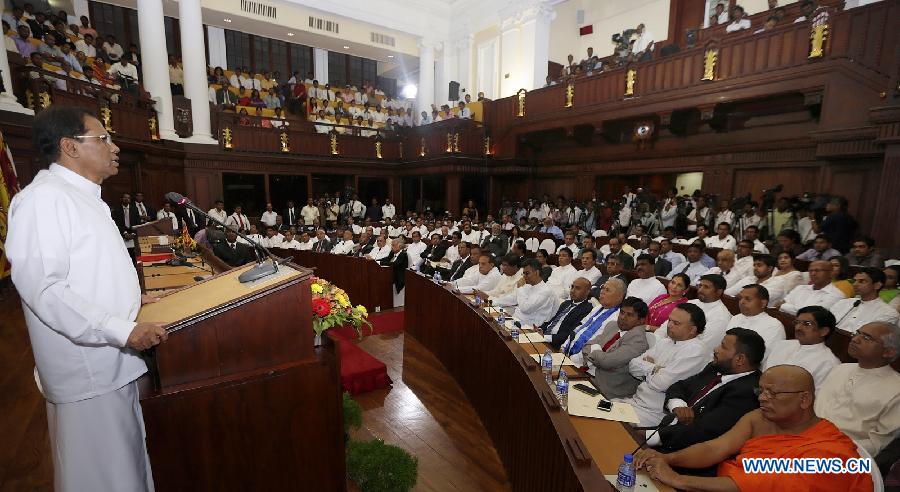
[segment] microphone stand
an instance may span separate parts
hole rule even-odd
[[[240,237],[253,246],[254,253],[257,259],[257,265],[239,275],[238,280],[242,283],[247,283],[274,274],[278,271],[278,264],[286,262],[287,259],[278,257],[270,252],[265,246],[250,238],[239,230],[231,229]],[[166,194],[166,199],[176,204],[188,208],[228,230],[228,226],[216,218],[211,216],[196,206],[186,197],[174,192],[170,192]],[[267,263],[258,255],[261,249],[271,261]]]

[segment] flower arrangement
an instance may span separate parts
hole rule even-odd
[[[175,236],[173,243],[173,248],[186,253],[188,252],[197,251],[198,247],[197,242],[190,236],[186,225],[184,225],[181,234]]]
[[[311,285],[313,320],[313,328],[318,337],[327,330],[333,327],[347,324],[352,325],[360,337],[363,324],[371,329],[372,325],[367,319],[368,315],[367,309],[361,305],[353,306],[350,301],[345,291],[323,279],[314,277]]]

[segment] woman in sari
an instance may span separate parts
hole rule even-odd
[[[685,294],[689,287],[690,283],[690,278],[683,273],[678,273],[669,281],[666,294],[662,294],[651,301],[649,305],[649,312],[647,318],[647,330],[653,332],[666,322],[670,313],[679,305],[688,301]]]

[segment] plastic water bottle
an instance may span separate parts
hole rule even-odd
[[[481,300],[480,296],[476,294],[473,301],[473,305],[477,307],[479,307],[481,304]]]
[[[562,409],[567,411],[568,399],[568,394],[569,384],[567,376],[565,372],[561,369],[556,384],[556,392]]]
[[[435,275],[436,282],[439,284],[442,284],[443,282],[442,275],[440,272],[436,272]]]
[[[552,386],[553,382],[552,377],[553,353],[551,349],[547,348],[544,353],[541,363],[541,369],[547,384]]]
[[[439,278],[439,274],[436,272],[435,272],[432,277],[433,284],[434,283],[438,284],[440,283]]]
[[[498,312],[498,316],[497,321],[501,326],[501,327],[505,325],[506,318],[505,316],[505,312],[503,308],[500,308]]]
[[[636,481],[636,474],[633,462],[633,456],[630,454],[625,454],[623,463],[620,466],[618,471],[616,488],[621,492],[629,492],[634,489]]]

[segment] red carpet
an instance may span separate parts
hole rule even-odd
[[[404,311],[393,311],[383,313],[371,314],[369,320],[373,325],[371,330],[365,326],[362,329],[362,337],[366,336],[403,331],[404,325]],[[341,327],[328,330],[329,336],[336,340],[357,340],[358,336],[352,327]]]
[[[392,382],[386,371],[386,365],[357,346],[352,342],[358,338],[355,332],[351,327],[342,327],[335,329],[328,330],[327,334],[337,343],[341,362],[341,379],[343,389],[352,395],[356,395],[374,390],[388,387]],[[364,329],[363,336],[403,331],[403,312],[390,312],[371,315],[369,319],[373,326],[372,330]]]

